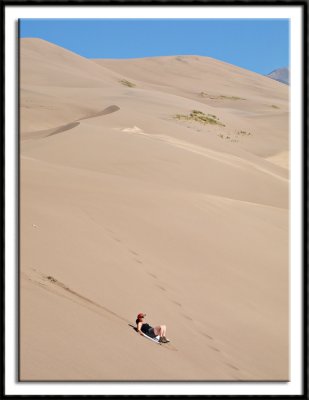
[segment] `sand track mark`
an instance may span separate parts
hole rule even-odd
[[[89,309],[94,312],[98,313],[102,316],[102,311],[107,314],[116,318],[122,321],[129,323],[127,319],[114,312],[108,308],[73,290],[66,285],[62,282],[50,275],[45,275],[41,273],[35,269],[32,269],[33,273],[32,276],[24,273],[22,274],[27,280],[56,295],[58,295],[74,302]]]
[[[32,274],[30,275],[23,272],[21,275],[28,281],[34,284],[55,295],[59,296],[75,303],[82,306],[87,309],[100,315],[104,315],[109,314],[109,315],[127,323],[130,326],[136,330],[129,320],[125,318],[114,312],[108,308],[94,301],[71,289],[62,282],[50,275],[45,275],[41,273],[36,269],[32,267]],[[163,347],[170,351],[179,351],[176,347],[170,343],[166,343]]]

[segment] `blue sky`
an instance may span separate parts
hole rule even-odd
[[[20,24],[20,37],[35,37],[44,39],[77,53],[88,58],[133,58],[153,56],[176,55],[198,55],[212,57],[250,70],[262,74],[266,74],[277,68],[289,66],[289,19],[284,19],[21,19]]]

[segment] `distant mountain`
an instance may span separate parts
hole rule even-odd
[[[289,68],[279,68],[266,75],[270,78],[276,80],[285,84],[289,85]]]

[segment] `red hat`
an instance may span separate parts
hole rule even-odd
[[[147,315],[143,313],[139,313],[137,316],[137,320],[138,319],[142,318]]]

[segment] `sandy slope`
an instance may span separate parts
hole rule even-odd
[[[40,39],[21,39],[21,196],[20,200],[21,220],[21,351],[20,377],[26,380],[288,380],[288,249],[289,188],[288,153],[288,88],[284,85],[253,73],[206,57],[182,56],[132,60],[88,60]],[[166,323],[171,343],[161,347],[137,335],[131,326],[140,310],[146,312],[151,324]],[[195,109],[214,115],[226,125],[209,125],[173,118],[177,114],[188,114]],[[123,80],[135,83],[135,87],[125,86]]]

